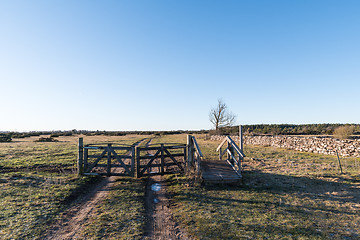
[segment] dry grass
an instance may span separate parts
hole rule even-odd
[[[144,179],[136,179],[128,177],[119,177],[115,183],[110,189],[110,193],[102,203],[98,205],[94,213],[85,225],[80,239],[140,239],[143,234],[145,219],[144,213],[145,211],[144,203],[145,193],[145,183]]]
[[[184,176],[173,175],[168,177],[169,190],[172,194],[173,213],[176,221],[196,239],[360,239],[360,159],[350,158],[342,159],[344,174],[340,175],[336,157],[267,147],[245,145],[246,158],[243,164],[243,184],[232,186],[223,185],[215,186],[202,186],[191,182]],[[89,178],[78,178],[74,175],[77,151],[77,137],[59,137],[59,142],[43,143],[35,143],[36,137],[0,144],[0,185],[1,189],[0,220],[0,239],[41,239],[48,226],[68,206],[64,203],[80,187],[88,184]],[[142,232],[143,220],[141,214],[143,210],[143,182],[124,178],[116,183],[106,202],[96,210],[97,214],[88,224],[83,236],[90,239],[111,238],[129,239],[140,238]],[[98,136],[84,137],[85,144],[103,142],[134,143],[145,136],[130,136],[108,137]],[[216,159],[218,154],[215,150],[219,142],[207,141],[203,135],[197,135],[198,142],[206,158]],[[186,135],[166,135],[155,139],[153,143],[165,142],[186,143]]]
[[[50,225],[69,205],[75,199],[84,192],[85,193],[92,183],[96,182],[97,178],[87,177],[77,178],[76,173],[77,145],[79,135],[78,136],[58,137],[59,142],[33,142],[40,137],[35,137],[20,139],[14,139],[14,141],[9,143],[0,143],[0,200],[0,239],[43,239],[45,232]],[[144,136],[133,135],[112,137],[102,136],[94,136],[84,137],[84,143],[87,144],[91,143],[110,142],[131,144],[144,138]]]
[[[169,185],[173,195],[174,213],[177,221],[196,239],[360,239],[360,233],[360,163],[359,159],[350,158],[342,160],[345,170],[345,174],[340,175],[338,170],[337,161],[334,156],[299,152],[268,147],[245,145],[245,152],[247,156],[243,164],[243,184],[233,186],[224,185],[212,186],[202,186],[189,184],[188,178],[177,176],[169,176]],[[216,158],[217,154],[214,150],[220,142],[205,141],[202,135],[197,137],[199,144],[207,158]]]

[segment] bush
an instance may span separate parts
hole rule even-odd
[[[58,140],[51,137],[47,138],[42,137],[37,140],[34,141],[36,142],[58,142]]]
[[[11,135],[7,134],[0,134],[0,142],[11,142],[12,140]]]
[[[347,126],[342,126],[335,129],[333,133],[333,135],[335,138],[342,139],[348,139],[353,133],[355,129],[355,127],[351,125],[345,125]]]

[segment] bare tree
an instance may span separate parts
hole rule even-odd
[[[226,127],[231,126],[235,123],[236,117],[235,115],[228,111],[228,107],[227,107],[226,103],[223,102],[222,99],[218,99],[218,103],[216,107],[211,109],[209,114],[209,118],[210,122],[214,125],[216,131],[217,131],[222,127]]]

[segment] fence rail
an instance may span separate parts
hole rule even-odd
[[[223,155],[227,154],[227,158],[226,160],[231,166],[240,177],[241,175],[241,163],[246,155],[243,153],[243,149],[239,148],[236,144],[231,138],[230,136],[226,136],[224,140],[221,142],[216,151],[219,152],[219,160],[222,160]],[[222,150],[222,146],[223,147],[226,142],[227,144],[224,150]],[[242,143],[240,143],[240,146],[242,146]]]
[[[201,170],[201,162],[203,159],[203,155],[200,149],[195,137],[191,135],[188,135],[187,140],[187,146],[188,150],[187,163],[188,167],[192,167],[195,168],[196,171],[198,176],[200,176]]]
[[[126,145],[107,143],[109,144],[93,144],[83,145],[83,138],[79,138],[78,164],[78,175],[95,175],[118,176],[126,176],[139,177],[149,175],[161,175],[169,173],[182,172],[184,171],[187,153],[186,152],[186,144],[157,144],[145,147],[137,147],[133,145]]]
[[[183,172],[184,171],[186,155],[186,145],[184,144],[171,145],[167,144],[161,144],[158,146],[136,147],[136,169],[137,173],[136,176],[139,177],[150,175],[160,175],[179,172]]]
[[[78,165],[80,166],[79,174],[86,175],[104,175],[111,176],[109,175],[124,176],[135,176],[135,165],[134,146],[125,145],[121,146],[114,146],[110,143],[106,145],[94,145],[96,144],[83,145],[83,139],[79,140],[79,161]]]

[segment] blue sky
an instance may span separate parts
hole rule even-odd
[[[237,124],[278,123],[359,123],[360,89],[360,1],[302,0],[238,1],[129,1],[10,1],[0,1],[0,114],[0,130],[14,131],[83,129],[94,130],[155,130],[208,129],[212,127],[208,119],[208,111],[222,98],[237,117]]]

